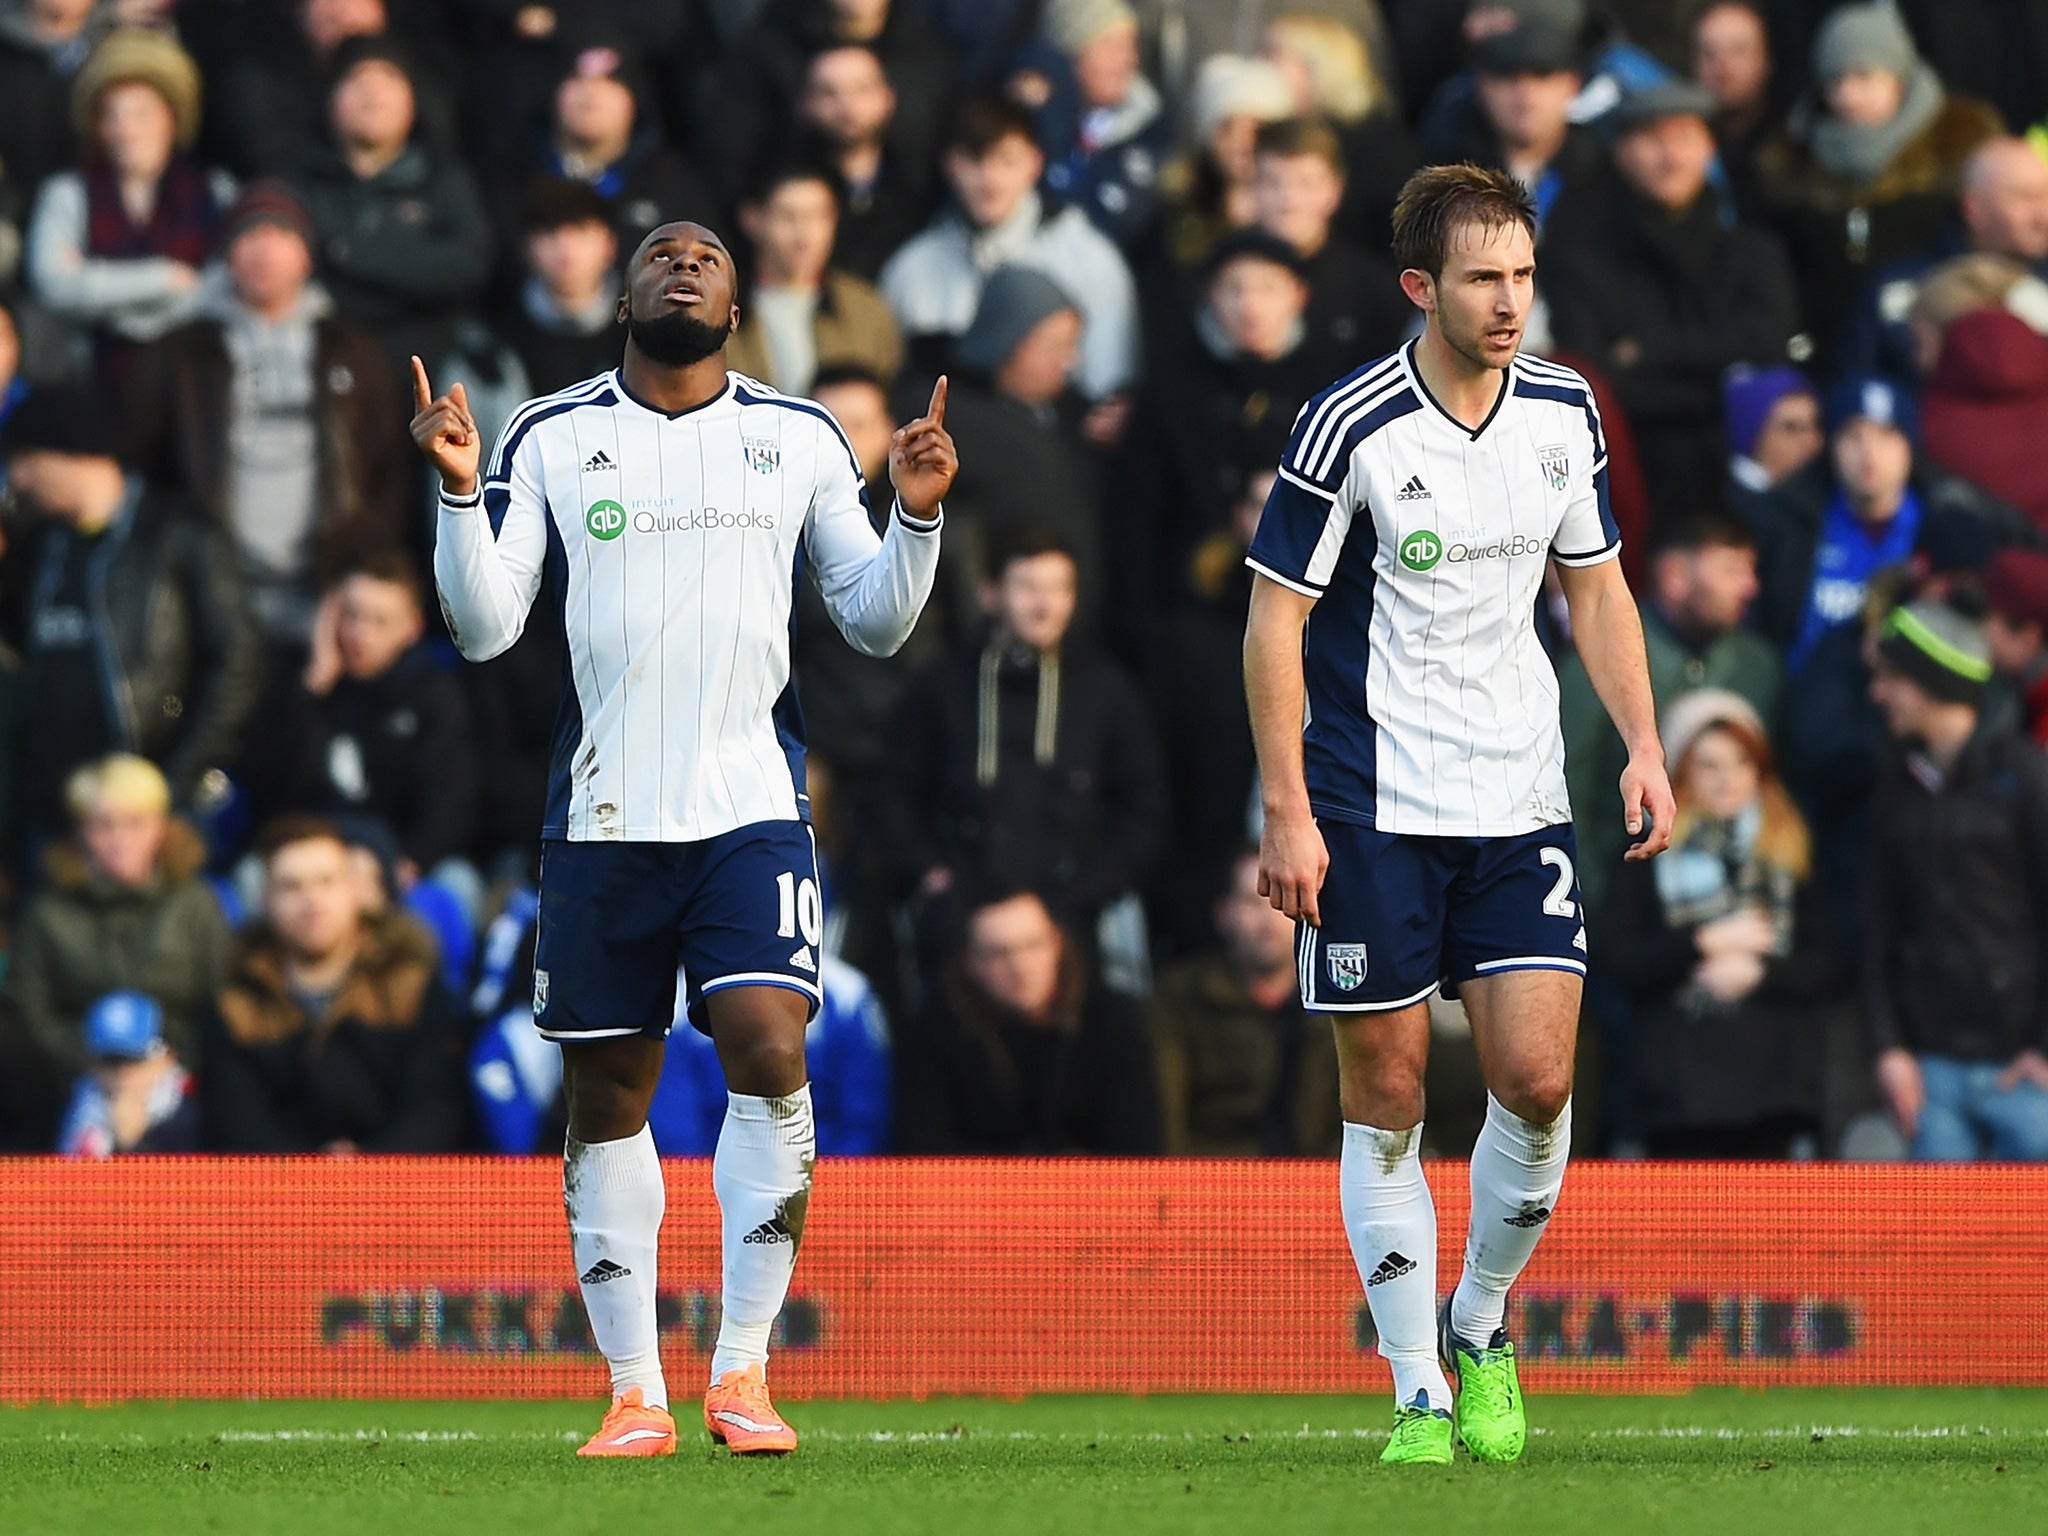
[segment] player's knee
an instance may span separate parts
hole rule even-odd
[[[568,1134],[583,1142],[611,1141],[637,1135],[645,1123],[660,1068],[660,1042],[636,1038],[575,1043],[564,1045],[564,1095],[568,1117]]]
[[[1404,1130],[1421,1123],[1426,1109],[1422,1069],[1406,1061],[1391,1059],[1372,1063],[1368,1070],[1347,1074],[1341,1088],[1345,1120],[1386,1130]]]
[[[778,1097],[796,1092],[806,1082],[805,1057],[802,1034],[790,1037],[779,1032],[750,1034],[741,1039],[721,1043],[720,1050],[729,1089],[735,1092],[759,1097]]]
[[[1494,1095],[1507,1110],[1532,1125],[1541,1127],[1553,1124],[1564,1112],[1572,1093],[1571,1071],[1567,1068],[1537,1069],[1519,1075],[1515,1081],[1495,1090]]]

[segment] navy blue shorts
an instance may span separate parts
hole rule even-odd
[[[802,993],[814,1016],[821,1002],[818,972],[823,925],[814,840],[806,822],[768,820],[695,843],[547,841],[542,852],[534,1001],[537,1028],[544,1037],[560,1041],[642,1035],[665,1038],[674,1020],[678,970],[685,974],[689,1019],[700,1030],[707,1029],[702,1000],[713,991],[746,984],[779,987]]]
[[[1319,896],[1320,928],[1299,925],[1297,951],[1302,1001],[1309,1010],[1340,1012],[1386,1011],[1419,1003],[1439,987],[1506,971],[1541,968],[1585,975],[1587,951],[1576,874],[1576,848],[1569,823],[1513,837],[1440,837],[1390,834],[1354,824],[1321,820],[1330,865]]]

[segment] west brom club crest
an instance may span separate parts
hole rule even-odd
[[[743,438],[742,443],[748,465],[754,471],[765,475],[772,473],[780,466],[779,442],[773,439],[755,438]]]
[[[1336,987],[1347,992],[1355,989],[1364,982],[1367,972],[1367,953],[1365,944],[1331,944],[1326,947],[1326,961],[1331,980]]]
[[[1538,449],[1539,462],[1552,490],[1562,492],[1567,488],[1569,475],[1569,459],[1567,447],[1562,444],[1544,445]]]

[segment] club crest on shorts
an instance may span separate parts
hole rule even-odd
[[[776,439],[743,437],[742,444],[746,460],[751,469],[763,475],[773,473],[780,466],[780,452],[779,443]]]
[[[1540,465],[1552,490],[1561,492],[1567,489],[1569,478],[1569,456],[1567,446],[1560,443],[1540,446],[1537,451]]]
[[[537,1015],[544,1013],[548,1005],[550,988],[550,976],[547,970],[535,968],[533,984],[533,1012]]]
[[[1326,964],[1331,981],[1340,991],[1352,991],[1362,984],[1367,975],[1367,947],[1363,944],[1331,944],[1326,946]]]

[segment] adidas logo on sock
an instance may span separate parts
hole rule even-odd
[[[1417,1263],[1396,1251],[1388,1252],[1365,1283],[1369,1288],[1404,1276],[1415,1270]]]
[[[616,471],[617,466],[604,450],[600,449],[584,462],[582,468],[584,472]]]
[[[1432,493],[1426,488],[1418,475],[1412,477],[1397,491],[1397,501],[1404,502],[1426,499],[1433,499]]]
[[[580,1276],[580,1283],[584,1285],[595,1285],[632,1275],[632,1270],[607,1259],[599,1261]]]
[[[1535,1201],[1524,1202],[1517,1214],[1503,1218],[1505,1224],[1519,1228],[1527,1229],[1543,1226],[1550,1218],[1552,1213],[1550,1208]]]
[[[745,1235],[742,1240],[744,1244],[757,1245],[786,1243],[793,1241],[793,1235],[780,1212]]]

